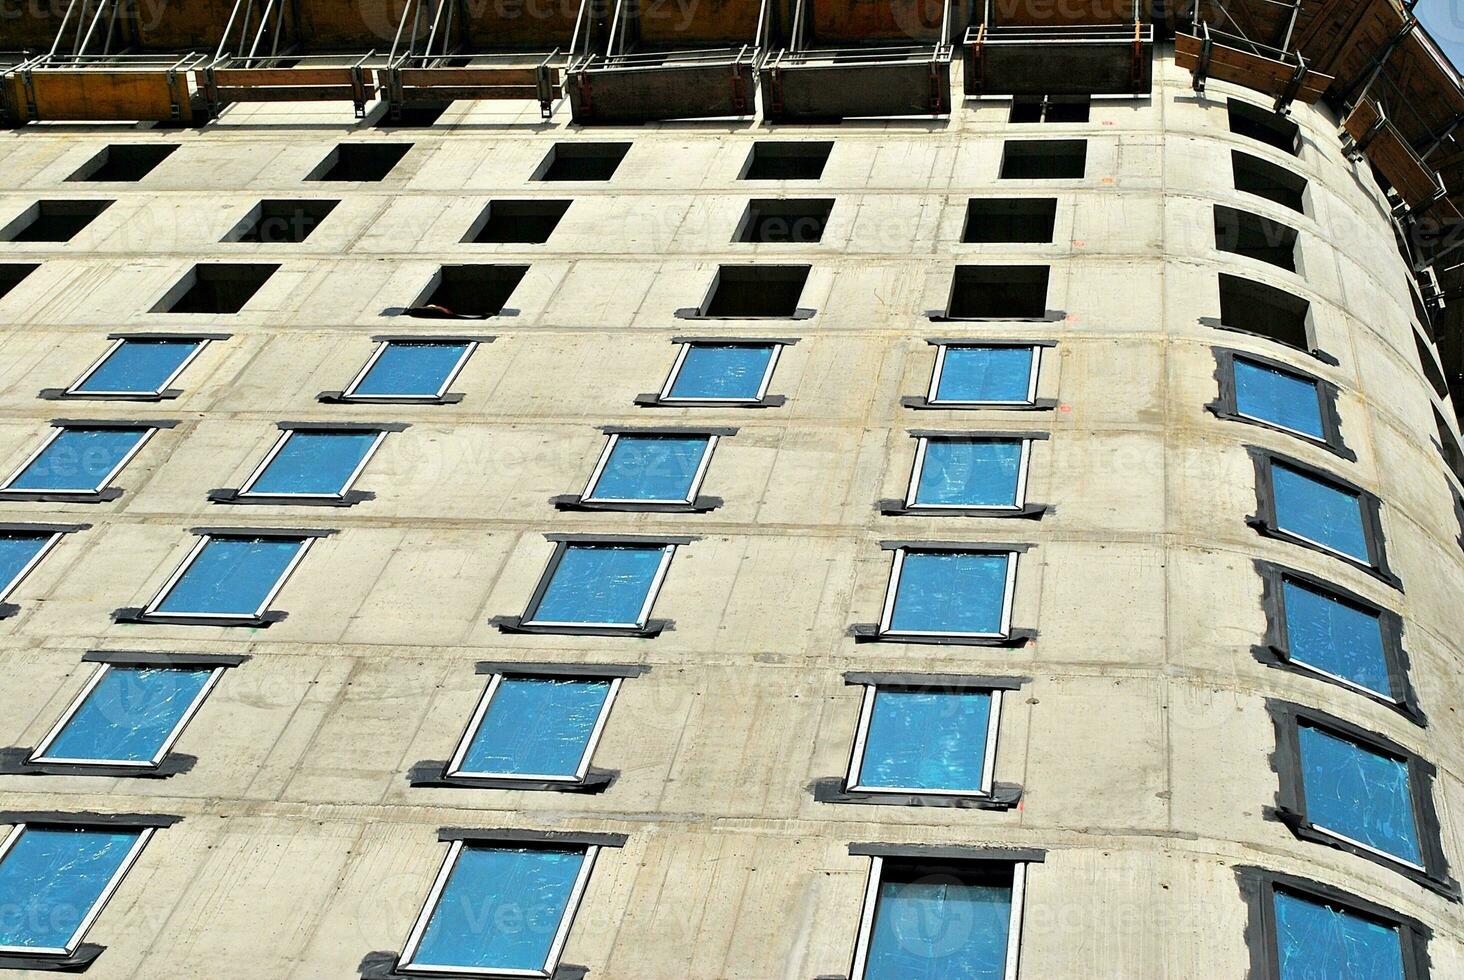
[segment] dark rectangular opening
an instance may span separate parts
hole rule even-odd
[[[1074,179],[1084,177],[1086,165],[1086,140],[1010,140],[1005,142],[1000,175],[1001,179]]]
[[[68,177],[68,181],[111,182],[138,182],[159,165],[177,149],[177,145],[163,144],[114,144],[104,148],[91,158],[84,166]]]
[[[1083,123],[1089,121],[1091,99],[1087,96],[1016,96],[1013,100],[1009,117],[1009,123]]]
[[[486,317],[499,315],[528,270],[527,265],[500,265],[479,264],[442,266],[432,282],[408,312],[413,315],[429,316],[446,314],[459,316]]]
[[[974,198],[969,200],[961,239],[963,243],[1051,243],[1053,236],[1057,202],[1055,198]]]
[[[230,314],[237,313],[274,273],[279,268],[278,264],[230,264],[215,263],[196,265],[150,312]]]
[[[833,141],[780,142],[764,141],[754,143],[739,179],[754,180],[816,180],[820,178],[833,146]]]
[[[748,203],[733,240],[744,243],[816,243],[821,241],[835,199],[754,199]]]
[[[410,105],[401,107],[395,113],[389,112],[376,124],[378,129],[412,128],[422,128],[432,126],[452,103],[445,101],[440,103]]]
[[[32,205],[19,217],[0,230],[0,241],[19,242],[56,243],[69,241],[114,203],[109,200],[44,200]]]
[[[1307,185],[1307,179],[1273,163],[1240,151],[1233,150],[1231,154],[1235,188],[1239,191],[1267,199],[1305,214],[1304,196]]]
[[[304,242],[325,217],[331,213],[339,202],[335,200],[293,200],[272,199],[262,201],[224,238],[225,242],[249,242],[273,244]]]
[[[946,314],[953,318],[988,318],[1017,319],[1040,318],[1046,316],[1046,303],[1050,268],[1045,265],[959,265],[955,270]]]
[[[506,200],[491,200],[462,239],[466,243],[513,243],[538,244],[546,242],[570,206],[571,200]]]
[[[1296,271],[1295,255],[1297,238],[1297,230],[1258,215],[1216,204],[1213,209],[1213,220],[1216,246],[1218,250],[1232,253],[1259,260],[1292,272]]]
[[[1307,300],[1266,284],[1224,273],[1219,273],[1221,324],[1225,327],[1266,337],[1291,347],[1306,351],[1312,349],[1306,328],[1310,305]]]
[[[1299,128],[1294,122],[1275,112],[1235,99],[1229,99],[1227,104],[1229,127],[1231,132],[1262,142],[1294,155],[1299,151]]]
[[[0,265],[0,298],[2,298],[39,267],[39,263],[5,263]]]
[[[1429,343],[1414,329],[1413,336],[1415,342],[1417,354],[1423,374],[1440,399],[1448,398],[1450,393],[1448,383],[1440,368]]]
[[[539,166],[532,179],[540,181],[609,181],[632,145],[628,142],[606,142],[602,143],[555,143]]]
[[[1434,409],[1433,413],[1441,454],[1447,466],[1457,479],[1464,481],[1464,454],[1458,442],[1441,413]]]
[[[702,315],[713,317],[791,317],[797,313],[799,300],[810,269],[807,265],[791,266],[721,266],[702,309]]]
[[[320,181],[350,181],[373,182],[383,180],[413,146],[407,143],[391,143],[360,142],[340,144],[324,159],[306,179]]]

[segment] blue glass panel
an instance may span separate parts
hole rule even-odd
[[[935,396],[937,401],[954,401],[1027,402],[1029,397],[1033,352],[1031,348],[1013,347],[949,346],[946,350]]]
[[[214,538],[210,540],[158,606],[157,612],[185,614],[207,613],[252,616],[264,602],[303,544],[301,540],[281,539]]]
[[[22,534],[0,534],[0,595],[4,592],[50,540],[51,535],[47,534],[32,535]]]
[[[150,763],[212,675],[212,670],[157,668],[110,667],[45,752],[45,758]]]
[[[1405,980],[1400,936],[1397,929],[1323,902],[1278,891],[1274,900],[1279,980]]]
[[[774,346],[757,346],[693,344],[689,348],[669,393],[671,398],[694,399],[756,399],[774,350]]]
[[[506,970],[542,970],[585,857],[584,852],[463,846],[425,929],[412,962],[431,965]]]
[[[526,775],[575,776],[612,684],[607,680],[507,677],[499,685],[461,764],[463,772]]]
[[[1290,655],[1294,659],[1382,694],[1390,696],[1394,694],[1385,657],[1381,623],[1376,615],[1286,579],[1283,583],[1283,597]]]
[[[1370,564],[1360,501],[1358,497],[1278,464],[1271,467],[1278,527]]]
[[[24,831],[0,863],[0,945],[33,949],[71,949],[72,938],[138,839],[138,831],[110,831],[62,828],[32,828]]]
[[[1303,724],[1299,728],[1302,773],[1307,817],[1312,823],[1415,864],[1421,863],[1407,763]]]
[[[352,393],[356,395],[375,397],[403,396],[436,397],[469,345],[458,343],[443,344],[390,342]]]
[[[1022,443],[1018,441],[978,441],[951,439],[929,439],[927,445],[915,500],[916,505],[1011,506],[1015,503],[1022,456]]]
[[[706,437],[620,435],[590,495],[593,499],[604,500],[685,501],[690,496],[694,479],[709,441]]]
[[[199,345],[197,340],[174,340],[130,339],[124,341],[77,387],[76,391],[88,393],[132,393],[145,394],[158,392]]]
[[[863,785],[875,787],[959,790],[977,790],[981,788],[992,697],[984,692],[904,690],[877,690],[858,781]]]
[[[611,625],[639,625],[641,610],[663,558],[664,549],[657,546],[571,546],[566,549],[549,585],[531,617],[535,621]]]
[[[943,633],[1000,633],[1002,625],[1008,556],[1000,554],[908,552],[905,557],[889,628],[895,631]]]
[[[335,495],[343,492],[349,479],[379,437],[378,432],[321,432],[296,430],[290,435],[268,466],[248,490],[252,493],[275,494]]]
[[[42,453],[24,469],[10,485],[9,489],[31,491],[93,491],[99,489],[112,471],[136,446],[147,434],[147,429],[90,428],[68,427],[52,440]]]
[[[1006,883],[999,883],[991,876],[960,878],[937,871],[924,875],[914,869],[892,878],[890,864],[886,864],[886,874],[881,881],[866,962],[865,980],[1004,980],[1011,908],[1010,870],[1002,869]]]
[[[1317,384],[1236,358],[1234,362],[1237,409],[1241,414],[1310,435],[1318,439],[1325,439]]]

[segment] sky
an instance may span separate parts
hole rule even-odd
[[[1464,67],[1464,0],[1420,0],[1415,10],[1423,25],[1451,59],[1457,70]]]

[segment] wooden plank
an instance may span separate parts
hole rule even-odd
[[[340,85],[351,86],[353,73],[349,67],[292,67],[288,68],[264,68],[256,69],[222,68],[212,70],[214,81],[221,88],[227,86],[232,88],[304,85]]]
[[[1277,98],[1286,92],[1295,71],[1293,65],[1214,42],[1211,49],[1208,77],[1244,86]],[[1315,104],[1332,84],[1333,77],[1308,70],[1295,94],[1296,100],[1308,104]],[[1176,37],[1176,65],[1192,71],[1198,67],[1203,44],[1200,37],[1179,33]]]
[[[35,70],[30,77],[39,119],[64,120],[136,120],[167,121],[173,118],[173,92],[166,73],[160,70],[149,71],[65,70]],[[174,82],[183,94],[182,119],[191,121],[192,115],[186,92],[186,78],[180,74]],[[17,77],[18,108],[24,114],[26,105],[23,82]]]
[[[419,69],[401,69],[398,74],[403,85],[428,88],[440,85],[463,86],[507,86],[520,85],[532,87],[537,86],[537,72],[535,68],[495,67],[446,67]],[[557,69],[551,71],[551,79],[557,81]]]
[[[293,86],[275,85],[276,86],[217,87],[217,98],[220,103],[239,102],[278,102],[355,101],[355,91],[351,86],[306,85]]]
[[[1420,208],[1432,202],[1441,187],[1438,174],[1421,159],[1390,122],[1385,122],[1380,129],[1375,129],[1382,116],[1377,106],[1369,99],[1362,99],[1344,122],[1344,129],[1354,141],[1367,140],[1363,150],[1367,158],[1410,208]]]

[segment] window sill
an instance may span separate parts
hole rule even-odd
[[[521,616],[498,616],[490,620],[490,624],[496,627],[502,632],[510,634],[530,634],[584,636],[608,636],[642,638],[654,638],[664,631],[675,627],[671,620],[652,619],[642,626],[563,626],[526,623]]]
[[[73,392],[66,389],[49,388],[40,390],[37,398],[53,401],[92,401],[154,403],[176,399],[183,394],[183,389],[167,389],[154,393],[118,394],[96,394],[81,392]]]
[[[619,771],[590,768],[583,780],[569,781],[519,779],[496,777],[451,776],[446,773],[447,763],[428,759],[412,766],[408,774],[408,784],[415,788],[459,788],[543,792],[598,794],[609,788],[619,776]]]
[[[634,404],[640,407],[681,408],[767,408],[780,407],[786,404],[786,395],[769,395],[759,399],[737,400],[695,399],[664,399],[657,393],[642,393],[635,397]]]
[[[522,980],[524,973],[503,974],[479,969],[459,971],[437,971],[426,973],[416,971],[404,972],[400,969],[400,956],[397,952],[380,951],[367,954],[357,967],[361,980],[420,980],[425,976],[448,977],[476,977],[482,980]],[[583,980],[590,971],[586,967],[569,964],[560,964],[548,975],[549,980]]]
[[[1397,701],[1378,692],[1356,685],[1345,682],[1295,661],[1290,656],[1289,652],[1278,647],[1267,645],[1258,645],[1251,648],[1254,658],[1263,665],[1288,672],[1301,677],[1307,677],[1351,693],[1394,711],[1420,727],[1427,727],[1427,719],[1421,709],[1412,699],[1413,692],[1409,689],[1404,702]]]
[[[1357,454],[1339,442],[1332,442],[1312,436],[1271,423],[1234,413],[1217,403],[1210,403],[1204,407],[1219,420],[1253,426],[1297,439],[1304,443],[1329,452],[1349,462],[1357,462]]]
[[[815,781],[811,787],[815,801],[823,803],[869,805],[914,806],[1001,811],[1010,810],[1020,802],[1023,788],[1018,784],[995,783],[991,795],[969,795],[886,792],[847,789],[845,777],[825,777]]]
[[[712,511],[723,505],[724,501],[721,497],[698,496],[692,503],[670,502],[602,502],[587,500],[576,494],[568,494],[550,498],[550,502],[559,511],[580,512],[680,513],[703,513]]]
[[[1330,366],[1340,366],[1340,362],[1337,358],[1323,350],[1314,348],[1301,348],[1282,342],[1267,334],[1225,324],[1217,318],[1209,317],[1202,317],[1199,321],[1202,325],[1211,328],[1258,338],[1265,340],[1287,349],[1310,356],[1321,362]]]
[[[1446,869],[1427,870],[1390,858],[1383,854],[1355,845],[1308,821],[1305,816],[1283,807],[1269,808],[1265,808],[1266,815],[1286,825],[1298,839],[1330,847],[1356,856],[1396,872],[1425,888],[1454,902],[1461,901],[1461,890],[1459,882],[1447,876]]]
[[[873,642],[932,645],[956,645],[1013,648],[1022,648],[1037,637],[1036,629],[1013,629],[1005,636],[918,635],[896,634],[881,632],[877,624],[857,624],[850,627],[848,633],[857,642]]]
[[[144,764],[108,766],[55,762],[28,762],[32,749],[28,747],[0,747],[0,775],[41,776],[66,776],[141,778],[161,779],[188,772],[196,765],[197,757],[170,752],[156,767]]]
[[[1062,310],[1045,310],[1041,316],[1005,316],[973,317],[953,316],[944,310],[932,310],[925,313],[925,317],[931,322],[948,322],[1001,323],[1005,322],[1022,323],[1060,322],[1067,319],[1068,313]]]
[[[927,395],[903,396],[901,402],[902,407],[919,410],[960,411],[1049,411],[1058,407],[1058,400],[1053,398],[1039,398],[1029,403],[1007,403],[957,404],[933,402],[928,400]]]
[[[284,496],[263,494],[243,493],[236,489],[215,489],[209,491],[207,498],[211,503],[237,505],[285,506],[349,507],[359,503],[375,499],[375,494],[368,491],[349,491],[339,496],[317,495]]]
[[[143,607],[123,607],[112,612],[113,621],[117,623],[195,626],[240,627],[265,628],[286,618],[289,613],[271,610],[257,616],[203,616],[184,614],[173,614],[145,613]]]
[[[45,956],[34,954],[0,953],[0,970],[19,970],[70,973],[78,973],[87,969],[104,952],[105,947],[89,943],[81,943],[72,954],[61,956]]]
[[[122,488],[108,487],[97,491],[36,491],[0,490],[0,500],[35,502],[75,503],[92,504],[114,501],[123,495]]]
[[[695,308],[683,308],[676,310],[674,315],[679,319],[715,321],[768,321],[791,320],[805,320],[813,318],[817,314],[817,309],[798,307],[791,313],[784,315],[751,315],[743,316],[711,315],[702,312],[701,307]]]
[[[909,505],[898,499],[878,500],[877,507],[880,514],[887,516],[961,517],[1039,520],[1052,509],[1051,504],[1029,503],[1017,508],[983,507],[933,507],[919,504]]]
[[[365,396],[347,395],[342,391],[322,391],[317,396],[317,401],[329,404],[417,405],[440,405],[460,403],[464,397],[463,393],[451,392],[435,397],[389,396]]]
[[[1401,580],[1388,569],[1375,566],[1358,559],[1330,549],[1271,525],[1262,517],[1255,515],[1245,517],[1246,524],[1262,536],[1304,548],[1317,553],[1331,557],[1378,579],[1400,592],[1404,591]]]

